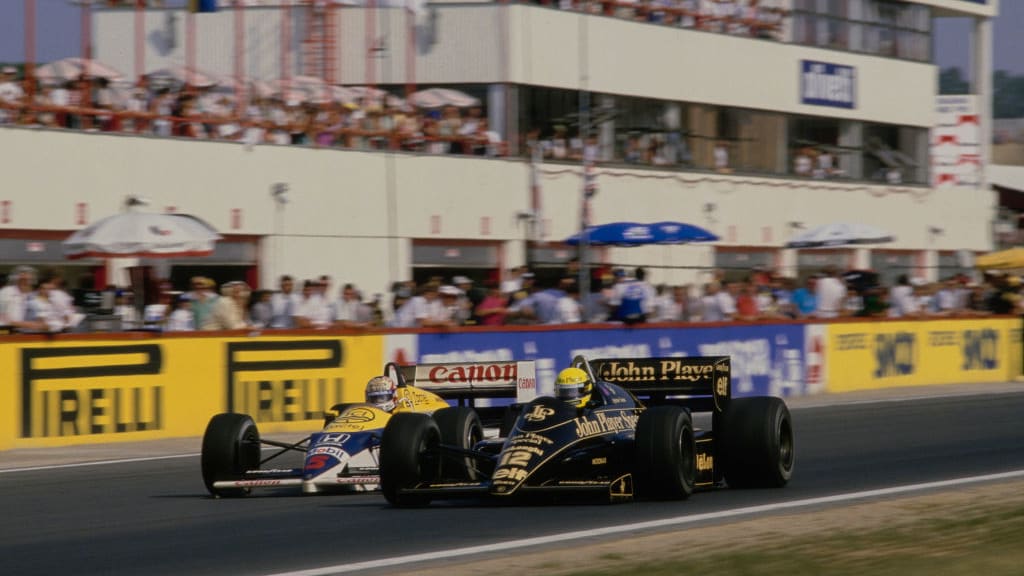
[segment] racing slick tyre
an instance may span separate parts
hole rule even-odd
[[[688,409],[677,406],[654,406],[643,412],[637,421],[635,438],[636,462],[636,488],[639,494],[645,497],[657,499],[685,499],[693,492],[696,474],[695,438],[691,415]]]
[[[792,474],[795,456],[792,422],[789,410],[782,399],[773,397],[732,398],[725,414],[723,435],[724,441],[724,477],[729,487],[752,488],[782,487],[788,482]]]
[[[329,409],[324,412],[324,422],[323,427],[325,428],[334,421],[334,419],[349,407],[354,405],[357,403],[340,403],[332,405]]]
[[[441,436],[437,423],[430,415],[418,413],[399,413],[392,416],[383,430],[380,451],[380,467],[381,489],[387,501],[394,506],[418,506],[428,504],[430,500],[429,496],[410,494],[399,494],[402,489],[415,487],[418,483],[433,481],[439,476],[440,468],[438,449],[441,442]]]
[[[471,450],[483,437],[483,428],[478,415],[474,409],[466,406],[455,406],[438,410],[433,413],[433,417],[438,427],[440,434],[440,441],[442,445],[454,446],[464,450]],[[476,481],[478,476],[474,457],[462,455],[442,455],[441,466],[441,478],[448,479]]]
[[[205,431],[202,443],[201,460],[202,476],[207,489],[214,497],[233,497],[244,496],[250,491],[246,488],[215,488],[214,482],[240,478],[246,471],[256,469],[260,466],[261,452],[260,436],[256,425],[250,416],[244,414],[222,413],[212,417]]]

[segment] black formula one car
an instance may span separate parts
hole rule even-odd
[[[469,406],[456,406],[441,425],[428,414],[395,414],[385,427],[381,441],[380,464],[381,489],[388,502],[397,506],[420,506],[436,499],[482,496],[503,499],[540,495],[555,497],[589,495],[615,501],[642,497],[656,499],[683,499],[694,491],[719,487],[782,487],[790,480],[794,463],[794,436],[790,413],[782,399],[774,397],[730,398],[730,358],[722,356],[702,357],[594,360],[577,357],[572,365],[587,372],[594,387],[590,402],[582,407],[546,395],[509,407],[498,438],[481,440],[466,448],[465,438],[482,438],[477,412]],[[695,429],[691,412],[710,412],[711,429]]]

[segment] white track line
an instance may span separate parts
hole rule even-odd
[[[123,459],[95,461],[54,465],[47,465],[31,467],[4,469],[0,469],[0,474],[23,472],[54,470],[72,468],[96,466],[132,463],[176,459],[199,456],[199,453],[190,453],[186,454],[181,454]]]
[[[977,483],[1005,480],[1024,477],[1024,470],[1015,470],[1008,472],[871,490],[779,503],[747,507],[724,511],[674,517],[658,520],[586,530],[459,548],[332,566],[271,574],[266,576],[324,576],[397,566],[437,560],[445,560],[479,554],[501,552],[541,545],[675,526],[681,526],[712,520],[718,520],[750,515],[903,494]]]

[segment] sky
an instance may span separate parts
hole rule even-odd
[[[35,0],[37,17],[37,60],[44,62],[79,54],[81,50],[81,10],[68,0]],[[996,70],[1007,70],[1014,74],[1024,74],[1024,4],[1024,0],[1001,0],[1000,13],[994,24],[994,62]],[[969,35],[970,23],[967,19],[939,19],[935,31],[935,59],[941,68],[957,66],[966,72],[970,69],[970,58],[965,40]],[[24,60],[24,0],[0,0],[0,62],[20,62]]]

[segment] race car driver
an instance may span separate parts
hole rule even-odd
[[[396,394],[397,386],[394,380],[387,376],[377,376],[370,379],[366,386],[365,395],[366,402],[373,405],[386,412],[390,412],[394,410],[396,406]]]
[[[571,367],[563,370],[558,374],[555,385],[555,394],[557,398],[566,402],[574,405],[579,408],[585,407],[590,401],[593,390],[593,384],[585,371],[579,368]]]

